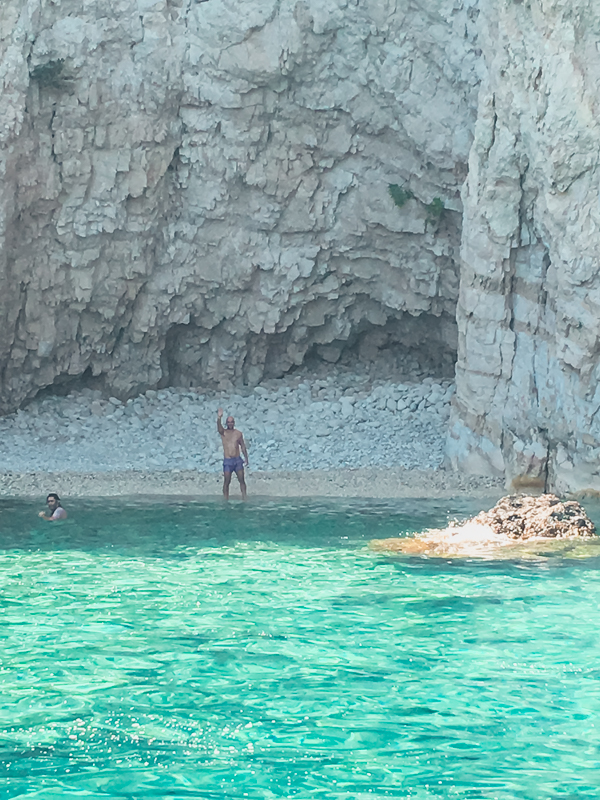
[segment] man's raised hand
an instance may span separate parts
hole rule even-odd
[[[224,413],[222,408],[219,408],[217,412],[217,414],[218,418],[222,418],[223,414]]]

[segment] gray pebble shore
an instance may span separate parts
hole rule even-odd
[[[219,406],[236,417],[236,426],[245,434],[252,469],[266,472],[274,470],[298,471],[382,467],[428,470],[439,468],[443,458],[453,384],[449,381],[425,380],[400,382],[369,381],[361,375],[344,374],[325,378],[286,378],[237,393],[208,393],[187,389],[167,389],[151,391],[123,403],[116,398],[104,399],[98,390],[86,389],[63,397],[51,396],[35,400],[26,408],[0,420],[0,436],[4,445],[1,472],[85,472],[192,470],[200,472],[220,472],[222,467],[221,441],[216,429],[216,411]]]

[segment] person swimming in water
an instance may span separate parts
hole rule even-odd
[[[39,517],[48,521],[54,521],[67,518],[67,512],[62,506],[59,496],[55,493],[49,493],[45,502],[47,503],[50,515],[43,511],[39,513]]]
[[[224,454],[223,467],[223,493],[225,500],[229,500],[229,489],[232,475],[234,471],[238,479],[243,500],[246,500],[247,492],[244,473],[244,468],[249,462],[247,449],[242,433],[235,429],[235,421],[233,416],[227,416],[225,429],[222,424],[223,409],[219,408],[217,414],[217,428],[222,440]],[[244,455],[245,463],[241,458],[240,449]]]

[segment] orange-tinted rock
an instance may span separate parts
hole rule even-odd
[[[487,556],[491,551],[506,547],[515,543],[538,539],[570,539],[595,537],[595,526],[577,501],[562,501],[554,495],[546,494],[541,496],[514,496],[502,498],[490,511],[483,512],[463,523],[451,523],[446,529],[425,531],[413,538],[395,538],[371,541],[369,547],[377,552],[400,553],[414,555],[466,555]]]

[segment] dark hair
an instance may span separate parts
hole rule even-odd
[[[46,500],[50,499],[51,498],[55,499],[58,503],[60,503],[60,499],[58,495],[55,493],[49,493],[47,496]]]

